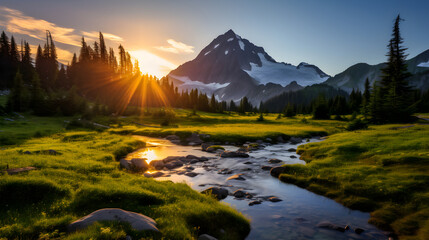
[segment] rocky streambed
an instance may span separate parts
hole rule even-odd
[[[250,143],[240,146],[202,144],[202,146],[184,146],[174,144],[175,140],[160,139],[138,136],[134,136],[146,142],[148,147],[141,149],[130,154],[122,161],[123,166],[149,168],[143,175],[161,180],[170,180],[176,182],[185,182],[197,191],[210,192],[220,200],[230,205],[251,219],[251,231],[247,239],[388,239],[388,234],[367,223],[370,214],[349,209],[330,199],[310,192],[294,185],[283,183],[274,177],[276,168],[284,164],[305,164],[296,153],[297,145],[321,140],[315,138],[304,141],[297,139],[291,142],[275,144],[262,143]],[[135,159],[147,159],[145,163]]]

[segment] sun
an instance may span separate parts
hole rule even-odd
[[[147,73],[151,75],[153,75],[159,78],[166,76],[169,72],[177,67],[176,65],[172,63],[167,60],[156,55],[145,50],[132,50],[134,51],[130,51],[130,55],[131,55],[133,59],[137,59],[138,60],[140,69],[142,73]]]

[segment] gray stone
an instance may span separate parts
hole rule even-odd
[[[131,165],[131,170],[132,170],[136,172],[144,172],[149,169],[149,166],[147,162],[146,163],[146,158],[135,158],[130,161]]]
[[[164,167],[166,167],[166,168],[171,170],[172,169],[173,169],[183,166],[183,163],[179,160],[175,160],[177,161],[172,161],[165,164]]]
[[[274,197],[270,197],[269,196],[268,201],[275,202],[279,202],[283,200],[277,197],[272,196]]]
[[[291,152],[296,152],[296,149],[294,148],[290,148],[286,151]]]
[[[261,169],[264,170],[270,170],[274,167],[268,166],[262,166]]]
[[[263,203],[259,200],[255,200],[248,203],[250,204],[247,205],[251,206]]]
[[[296,156],[292,155],[289,157],[293,159],[298,158]]]
[[[274,164],[283,162],[281,160],[277,159],[271,159],[267,162]]]
[[[149,164],[151,167],[156,169],[157,170],[162,170],[164,167],[164,162],[161,160],[154,160],[149,163]]]
[[[285,169],[284,167],[275,167],[270,170],[270,175],[275,176],[273,177],[277,177],[282,173],[283,173]]]
[[[247,180],[243,177],[241,176],[244,174],[235,174],[235,175],[228,177],[227,180],[238,180],[242,181]]]
[[[192,133],[191,136],[186,139],[188,142],[193,144],[194,145],[188,144],[192,146],[193,146],[202,144],[203,142],[200,138],[198,134],[196,133]]]
[[[246,153],[238,151],[224,151],[220,156],[224,158],[246,158],[250,156]]]
[[[234,191],[233,196],[237,198],[243,198],[247,195],[246,194],[243,190],[239,189],[239,190]]]
[[[204,194],[209,194],[213,195],[219,200],[221,200],[227,197],[228,195],[228,190],[224,188],[216,187],[211,187],[206,189],[200,192]]]
[[[126,168],[124,169],[130,170],[131,168],[131,161],[129,160],[124,159],[120,159],[120,167],[122,168]]]
[[[291,137],[289,141],[293,144],[297,144],[302,142],[302,138],[296,137]]]
[[[317,227],[322,228],[344,232],[345,230],[345,228],[334,224],[329,222],[322,222],[318,224],[317,223]]]
[[[172,140],[176,140],[180,141],[180,137],[176,135],[168,135],[166,138],[166,139],[171,141]]]
[[[221,174],[232,174],[233,172],[234,171],[227,168],[225,168],[218,170],[218,172],[216,173]]]
[[[159,232],[156,226],[156,222],[151,218],[139,213],[132,212],[123,210],[118,208],[104,208],[106,209],[101,209],[94,212],[68,225],[68,231],[74,231],[86,228],[96,222],[101,221],[114,221],[125,222],[129,223],[134,230],[141,231],[145,230]]]
[[[188,173],[183,174],[189,177],[194,177],[198,175],[198,173],[190,172],[186,172]]]
[[[360,234],[365,231],[363,230],[365,229],[359,228],[355,228],[354,230],[356,234]]]

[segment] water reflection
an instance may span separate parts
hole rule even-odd
[[[369,214],[349,209],[332,200],[292,185],[281,182],[277,179],[270,176],[268,172],[261,170],[261,165],[269,165],[268,160],[272,158],[277,158],[288,164],[300,163],[304,164],[296,153],[286,151],[290,148],[296,148],[298,145],[285,144],[270,145],[264,149],[251,152],[249,158],[244,159],[230,158],[226,159],[217,157],[207,162],[191,164],[195,168],[192,172],[199,174],[193,178],[180,173],[184,171],[184,167],[169,171],[163,171],[169,176],[157,178],[159,180],[170,180],[174,182],[184,182],[199,191],[211,186],[221,185],[232,192],[238,189],[244,189],[258,196],[267,196],[274,195],[284,200],[275,204],[265,200],[261,205],[248,206],[249,201],[237,199],[229,195],[223,202],[235,208],[251,219],[251,231],[247,239],[322,239],[326,240],[349,239],[387,239],[384,233],[368,223]],[[169,156],[184,156],[189,155],[215,157],[216,154],[201,151],[200,147],[180,146],[173,144],[167,140],[144,137],[138,136],[140,140],[147,142],[148,147],[130,154],[127,158],[144,157],[150,161],[163,159]],[[362,228],[366,231],[360,235],[356,234],[352,231],[340,232],[315,227],[322,221],[329,221],[336,224]],[[227,181],[227,177],[237,173],[244,173],[246,181]],[[217,174],[218,170],[225,168],[234,170],[233,174]],[[228,150],[238,150],[232,146],[223,146]],[[317,141],[313,138],[312,142]]]

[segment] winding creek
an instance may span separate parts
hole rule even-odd
[[[194,189],[200,191],[212,186],[220,186],[229,190],[230,195],[222,201],[238,210],[251,219],[251,231],[247,239],[315,239],[319,240],[342,239],[388,239],[386,233],[367,223],[369,217],[369,213],[351,210],[328,198],[313,193],[293,185],[284,183],[271,176],[268,171],[260,169],[264,166],[279,166],[285,163],[289,164],[300,163],[305,164],[294,151],[289,153],[288,149],[299,146],[287,143],[268,145],[265,148],[249,152],[250,158],[222,158],[215,154],[201,151],[201,147],[184,146],[176,145],[167,140],[138,136],[133,136],[147,143],[147,147],[134,152],[128,155],[126,159],[139,158],[147,158],[148,163],[153,160],[160,160],[170,156],[185,156],[190,155],[212,157],[209,161],[195,163],[191,165],[194,169],[187,169],[188,165],[172,170],[162,171],[165,175],[156,180],[170,180],[174,182],[185,182]],[[348,225],[352,228],[344,232],[318,227],[321,222],[329,222],[343,227]],[[241,198],[236,198],[230,194],[239,188],[254,195],[253,199]],[[227,180],[227,178],[235,174],[241,174],[247,180]],[[283,200],[278,202],[266,201],[269,196],[275,196]],[[274,158],[282,161],[282,163],[272,164],[267,161]],[[261,200],[261,204],[249,206],[250,201]],[[227,150],[236,151],[238,147],[230,146],[223,146]],[[352,230],[356,228],[364,229],[363,233],[357,234]],[[195,177],[186,176],[187,172],[199,173]],[[227,174],[219,174],[218,171],[223,169],[223,173],[231,171]],[[321,141],[312,138],[310,142]]]

